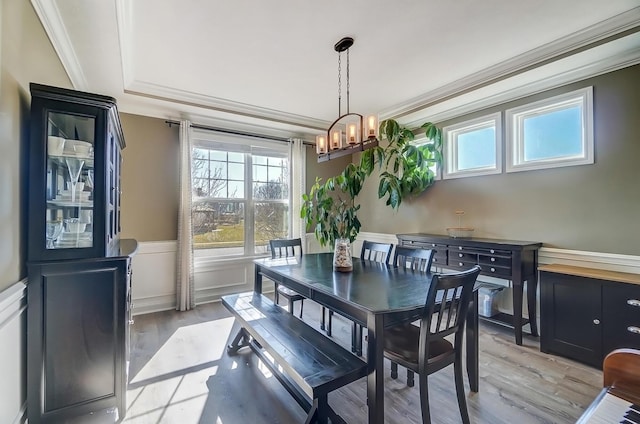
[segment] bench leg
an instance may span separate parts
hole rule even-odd
[[[230,356],[234,356],[238,351],[240,349],[244,347],[249,346],[249,337],[244,328],[240,328],[237,334],[233,340],[232,343],[227,346],[227,354]]]
[[[327,395],[325,395],[313,400],[313,405],[308,414],[305,424],[328,424],[329,414],[333,412],[330,408],[328,404]]]

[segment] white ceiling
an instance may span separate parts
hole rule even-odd
[[[337,117],[337,55],[332,46],[345,35],[356,40],[350,51],[351,112],[380,113],[382,118],[393,117],[409,124],[424,119],[448,118],[455,114],[640,62],[640,0],[396,0],[306,1],[294,0],[250,1],[160,0],[31,0],[76,89],[110,95],[117,98],[121,111],[174,119],[186,117],[198,122],[240,129],[260,127],[301,134],[316,134]],[[343,54],[343,81],[346,58]]]

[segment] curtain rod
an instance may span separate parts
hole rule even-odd
[[[191,128],[218,132],[235,135],[245,136],[264,139],[281,142],[290,143],[290,139],[286,138],[253,133],[249,132],[240,131],[208,126],[190,123]],[[169,125],[170,128],[173,125],[180,125],[180,121],[170,120],[165,120],[165,123]],[[310,145],[315,146],[315,144],[307,141],[303,140],[303,145]]]

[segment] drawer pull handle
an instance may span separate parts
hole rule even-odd
[[[492,271],[490,272],[495,272],[496,270],[496,269],[492,267],[490,270]]]
[[[461,258],[464,256],[461,252],[459,255],[460,259]]]
[[[495,250],[491,249],[490,252],[490,253],[494,254],[492,253],[495,253]]]
[[[463,266],[463,263],[461,262],[459,262],[459,266]]]
[[[599,325],[600,324],[600,320],[598,319],[594,319],[593,322],[595,325]]]
[[[131,325],[135,324],[134,323],[134,319],[131,319],[127,322]]]
[[[463,247],[461,246],[459,246],[459,250],[463,250]]]
[[[632,333],[636,334],[640,334],[640,328],[636,326],[631,326],[627,327],[627,330]]]
[[[434,247],[437,245],[432,243],[431,246]]]
[[[492,262],[495,262],[496,260],[496,259],[492,257],[491,259],[490,257],[490,261]]]
[[[628,299],[627,302],[627,304],[631,306],[640,307],[640,300],[634,299]]]

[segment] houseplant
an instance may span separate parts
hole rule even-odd
[[[360,192],[366,179],[377,170],[379,174],[378,198],[386,198],[386,204],[396,210],[405,198],[421,193],[435,182],[434,165],[441,163],[441,130],[429,122],[422,125],[418,130],[412,131],[400,125],[395,120],[385,120],[380,125],[380,135],[389,142],[385,147],[378,146],[364,151],[358,164],[350,163],[339,175],[329,178],[324,182],[318,177],[308,194],[303,194],[301,216],[308,228],[313,227],[316,238],[322,246],[340,244],[342,250],[345,245],[349,247],[348,256],[351,257],[350,245],[356,238],[362,226],[357,216],[360,205],[356,203],[356,198]],[[412,144],[416,131],[424,131],[428,142],[419,146]]]

